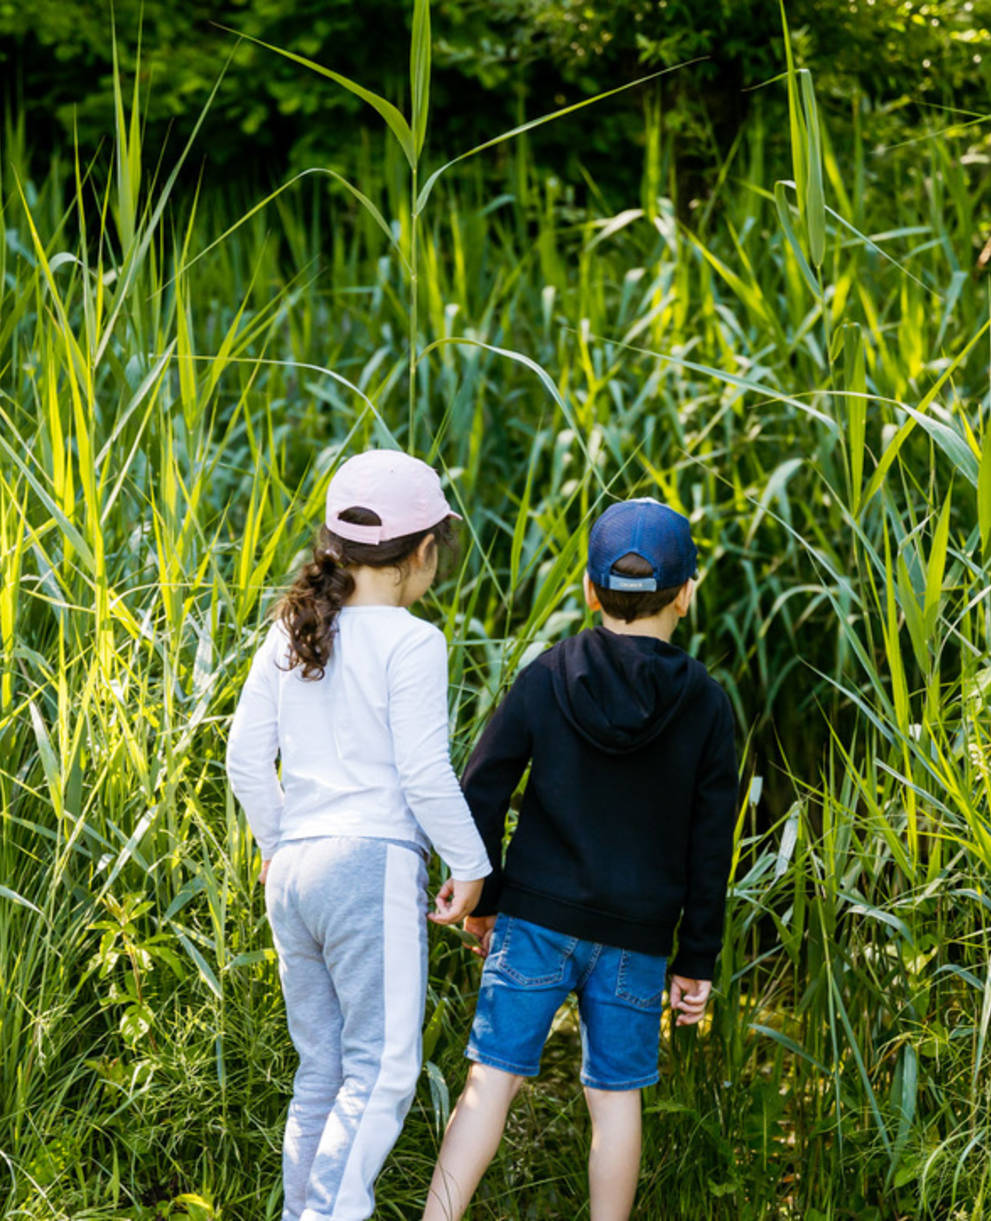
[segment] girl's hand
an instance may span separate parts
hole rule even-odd
[[[442,886],[435,899],[435,911],[428,913],[428,919],[438,924],[445,925],[458,923],[472,911],[478,902],[482,891],[483,879],[464,881],[458,881],[449,878]]]
[[[694,980],[674,975],[670,979],[669,989],[671,1009],[679,1013],[676,1024],[679,1026],[695,1024],[702,1018],[712,986],[712,980]]]
[[[271,859],[263,859],[258,879],[260,884],[265,884],[268,875]]]
[[[496,915],[478,917],[470,916],[464,920],[464,931],[475,938],[479,944],[470,947],[472,953],[484,959],[488,955],[496,919]]]

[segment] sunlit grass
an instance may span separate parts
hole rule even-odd
[[[291,1063],[250,839],[223,781],[225,726],[265,613],[319,519],[325,478],[342,452],[373,444],[410,445],[444,469],[466,516],[461,557],[425,608],[451,638],[456,757],[463,760],[500,688],[536,649],[584,623],[577,587],[589,519],[613,496],[653,493],[691,514],[704,561],[698,608],[681,638],[729,689],[746,749],[737,869],[713,1014],[704,1035],[666,1033],[662,1084],[649,1094],[641,1215],[653,1218],[984,1216],[988,1168],[987,1042],[991,1011],[987,937],[991,731],[987,714],[991,484],[986,295],[966,274],[983,170],[930,143],[877,174],[855,195],[847,170],[864,152],[817,141],[812,77],[790,76],[795,161],[773,177],[759,121],[746,132],[702,225],[687,226],[661,192],[656,157],[648,157],[642,199],[612,218],[563,207],[559,189],[519,161],[508,166],[511,192],[524,180],[529,199],[484,196],[491,177],[454,166],[421,207],[408,156],[394,144],[366,160],[360,187],[399,243],[338,183],[303,180],[212,245],[252,208],[176,194],[176,176],[151,181],[134,98],[118,90],[114,161],[59,164],[33,179],[23,130],[7,127],[0,175],[0,733],[0,1089],[7,1217],[67,1217],[278,1216],[278,1140]],[[549,1077],[527,1092],[473,1215],[486,1218],[582,1216],[585,1129],[567,1021],[548,1050]],[[443,934],[434,940],[427,1044],[433,1066],[380,1189],[382,1216],[416,1217],[446,1100],[458,1087],[475,969]]]

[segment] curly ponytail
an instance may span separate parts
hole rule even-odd
[[[377,544],[364,544],[345,539],[334,533],[325,525],[321,525],[312,555],[277,606],[277,616],[285,626],[289,637],[289,670],[301,666],[303,679],[322,679],[329,660],[339,612],[356,587],[348,566],[402,567],[428,534],[434,534],[436,543],[451,548],[454,536],[449,517],[434,526],[422,531]],[[371,510],[355,507],[340,514],[341,520],[360,525],[381,525],[381,518]]]

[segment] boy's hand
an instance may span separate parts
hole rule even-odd
[[[696,1024],[703,1016],[712,986],[712,980],[692,980],[674,974],[669,981],[670,1008],[678,1013],[677,1026]]]
[[[267,879],[271,862],[271,858],[267,859],[263,859],[258,879],[259,883],[264,885]]]
[[[464,931],[477,939],[480,945],[470,947],[472,953],[484,959],[488,955],[496,919],[495,915],[478,917],[468,916],[464,922]]]
[[[435,899],[435,911],[428,913],[428,919],[438,924],[445,925],[458,923],[468,915],[477,904],[481,895],[483,880],[458,881],[449,878],[442,886]]]

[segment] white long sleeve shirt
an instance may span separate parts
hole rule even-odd
[[[274,623],[253,661],[232,722],[227,751],[227,773],[264,858],[270,858],[281,842],[317,836],[346,835],[408,840],[428,850],[431,842],[457,881],[481,878],[492,870],[449,760],[446,643],[442,632],[397,606],[355,606],[341,609],[329,661],[322,679],[303,679],[300,667],[288,670],[288,638],[283,624]],[[276,758],[281,756],[281,784],[276,771]]]

